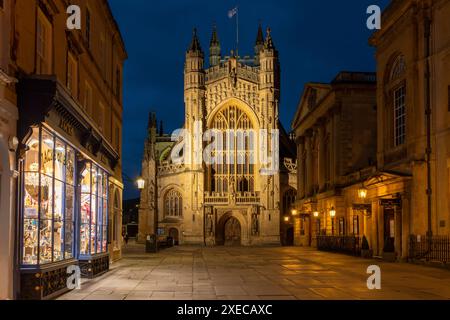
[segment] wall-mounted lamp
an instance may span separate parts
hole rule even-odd
[[[296,209],[292,209],[291,212],[293,216],[294,216],[298,215],[298,211]]]
[[[145,180],[141,177],[139,177],[136,181],[137,186],[139,190],[143,190],[145,187]]]
[[[366,199],[368,190],[364,186],[360,186],[362,187],[358,189],[358,196],[361,200],[365,200]]]
[[[317,218],[319,217],[319,212],[318,211],[314,211],[313,214],[314,217]]]

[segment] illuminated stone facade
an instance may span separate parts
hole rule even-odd
[[[420,254],[415,253],[411,256],[412,243],[416,247],[425,241],[426,235],[449,237],[450,205],[449,125],[450,115],[450,36],[448,20],[450,13],[450,1],[412,1],[394,0],[390,4],[382,15],[382,28],[370,38],[370,44],[376,48],[377,74],[376,96],[373,84],[366,93],[366,102],[354,99],[354,88],[362,86],[361,81],[356,85],[349,81],[342,85],[352,88],[346,91],[347,101],[330,108],[339,95],[334,93],[336,85],[310,84],[306,89],[293,125],[297,138],[299,166],[299,198],[296,208],[305,215],[296,222],[296,243],[300,245],[316,245],[317,235],[356,237],[358,243],[365,235],[374,256],[380,256],[397,261],[416,258],[439,259],[438,252],[432,257],[433,250],[428,249]],[[332,149],[320,148],[325,133],[325,139],[330,139]],[[341,128],[327,134],[328,122]],[[307,106],[316,99],[321,102],[311,111]],[[362,155],[365,162],[355,162],[358,155]],[[446,241],[439,237],[432,241]],[[366,111],[355,115],[358,109]],[[325,108],[330,110],[323,116]],[[346,109],[346,105],[354,106]]]
[[[156,233],[175,238],[175,242],[181,244],[204,244],[209,245],[234,244],[251,245],[280,243],[280,222],[283,212],[282,194],[295,186],[294,178],[289,186],[289,171],[283,164],[283,158],[292,157],[292,142],[279,123],[280,85],[280,69],[278,57],[269,29],[265,40],[260,26],[258,31],[254,57],[236,57],[233,53],[228,57],[222,57],[217,31],[213,31],[210,46],[209,68],[204,67],[204,55],[195,31],[186,56],[184,73],[185,129],[192,135],[196,123],[200,123],[201,133],[209,129],[228,130],[267,129],[270,135],[271,130],[280,129],[280,148],[282,152],[279,169],[273,175],[264,175],[260,172],[263,167],[260,163],[252,164],[247,160],[241,165],[174,164],[170,156],[174,143],[170,141],[170,136],[158,132],[155,116],[151,115],[149,122],[149,135],[145,147],[142,174],[147,183],[141,194],[141,202],[139,218],[139,241],[145,240],[146,235]],[[200,151],[193,146],[191,153],[193,158]],[[248,157],[250,151],[247,147],[242,154]],[[226,148],[226,154],[231,150]]]

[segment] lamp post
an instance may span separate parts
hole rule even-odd
[[[336,211],[334,207],[331,207],[330,211],[329,212],[331,218],[332,228],[332,235],[334,235],[334,231],[335,227],[334,219],[336,215]]]

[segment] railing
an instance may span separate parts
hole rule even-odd
[[[228,193],[222,193],[210,192],[212,193],[205,192],[204,196],[204,200],[205,204],[228,204],[229,198]]]
[[[317,236],[317,246],[319,250],[324,251],[336,252],[345,253],[353,255],[360,255],[361,251],[361,241],[360,237],[354,236],[326,236],[320,235],[322,236]]]
[[[235,203],[237,205],[245,205],[258,204],[260,201],[260,196],[259,192],[244,192],[233,194],[225,192],[226,193],[209,192],[205,192],[204,197],[204,203],[211,205],[227,205]]]
[[[237,194],[236,197],[236,203],[239,204],[256,204],[260,202],[260,198],[259,193],[255,192],[242,192],[244,193]]]
[[[415,260],[436,261],[444,263],[450,262],[450,236],[422,236],[410,235],[410,259]]]

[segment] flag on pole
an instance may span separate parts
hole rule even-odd
[[[238,12],[238,7],[236,7],[234,8],[230,10],[229,9],[228,16],[230,19],[234,17]]]

